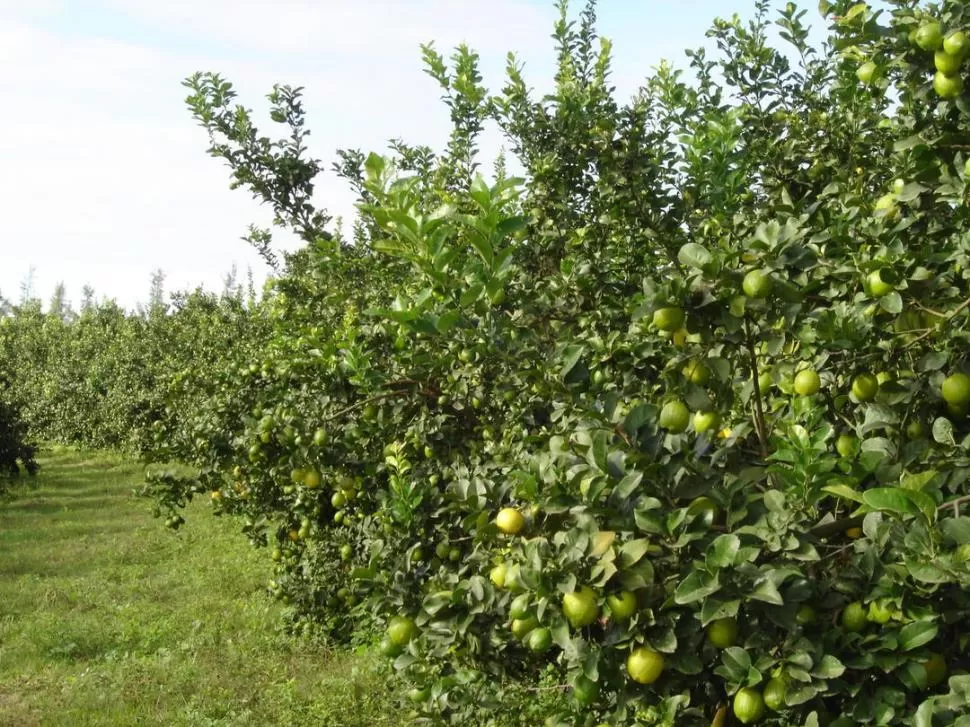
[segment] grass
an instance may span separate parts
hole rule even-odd
[[[175,535],[150,515],[150,502],[133,494],[141,480],[141,470],[129,461],[109,455],[55,449],[44,454],[36,489],[15,489],[15,500],[0,504],[0,725],[135,726],[155,725],[197,727],[268,725],[353,727],[397,725],[392,702],[375,659],[365,653],[338,652],[279,633],[280,608],[262,592],[270,573],[268,554],[250,547],[231,520],[212,518],[205,503],[192,504],[183,529]]]

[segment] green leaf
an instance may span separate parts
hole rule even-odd
[[[757,581],[754,590],[750,592],[749,598],[780,606],[785,603],[775,583],[769,578],[764,577]]]
[[[879,304],[882,309],[891,314],[897,315],[903,311],[903,302],[899,292],[892,292],[879,298]]]
[[[940,528],[946,538],[956,545],[962,545],[970,542],[970,517],[963,516],[944,519],[940,523]]]
[[[710,252],[702,245],[690,242],[682,246],[678,254],[678,259],[682,265],[699,269],[704,269],[713,259]]]
[[[699,601],[716,592],[720,589],[720,585],[717,573],[713,574],[700,570],[695,570],[688,575],[677,587],[674,594],[674,601],[681,606]]]
[[[707,549],[706,560],[707,566],[712,569],[725,568],[734,565],[736,555],[740,547],[740,538],[732,534],[724,534],[717,537]]]
[[[649,540],[645,539],[640,539],[627,542],[619,549],[619,563],[621,568],[628,568],[637,563],[648,552],[650,544]]]
[[[567,376],[577,364],[585,352],[585,347],[580,344],[569,344],[562,353],[563,363],[560,372],[560,376],[561,380],[565,380]]]
[[[882,487],[866,490],[863,494],[863,501],[870,509],[901,515],[915,515],[921,512],[909,495],[907,491],[897,487]]]
[[[727,648],[723,651],[721,660],[725,670],[731,680],[738,683],[745,681],[747,677],[752,665],[750,656],[747,651],[739,647],[733,646]]]
[[[936,624],[928,621],[915,621],[902,627],[899,633],[898,640],[901,647],[904,651],[910,651],[931,642],[937,635],[939,630]]]
[[[726,601],[721,601],[715,598],[707,598],[704,602],[701,611],[701,623],[702,627],[706,626],[712,621],[723,618],[731,618],[736,616],[738,612],[740,604],[740,600],[735,599]]]
[[[826,492],[840,498],[852,501],[861,504],[864,502],[862,494],[856,490],[844,484],[838,484],[821,487],[822,491]]]
[[[839,659],[831,655],[824,655],[817,666],[812,672],[813,676],[824,679],[836,678],[841,677],[845,670],[845,667]]]
[[[937,443],[955,446],[954,430],[953,425],[950,420],[943,417],[938,417],[933,424],[932,431],[934,439]]]

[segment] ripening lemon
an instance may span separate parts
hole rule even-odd
[[[862,537],[864,533],[862,527],[850,527],[845,530],[845,534],[848,538],[853,539],[858,539]]]
[[[709,624],[706,631],[707,639],[713,646],[720,649],[724,649],[734,645],[736,643],[738,632],[738,625],[736,619],[732,618],[722,618],[714,621]]]
[[[318,428],[314,433],[312,442],[313,441],[314,445],[320,447],[326,444],[328,438],[327,431],[322,428]]]
[[[763,270],[752,270],[746,274],[741,285],[746,296],[753,299],[762,299],[768,296],[772,288],[772,280],[768,272]]]
[[[735,696],[733,703],[733,711],[738,720],[743,724],[751,724],[757,722],[764,716],[765,710],[765,704],[761,693],[754,689],[746,687],[740,690]]]
[[[514,535],[520,532],[525,524],[525,520],[522,514],[516,508],[503,508],[497,515],[495,521],[499,530],[508,535]]]
[[[656,310],[653,314],[653,323],[659,330],[670,332],[680,329],[683,325],[685,318],[684,311],[678,307],[665,307]]]
[[[943,398],[946,403],[952,406],[959,407],[970,404],[970,376],[961,372],[949,375],[944,381],[941,388],[941,393]]]
[[[690,413],[685,404],[679,400],[673,400],[664,405],[659,416],[659,426],[673,433],[682,433],[686,430],[690,422]]]
[[[879,392],[879,380],[871,374],[860,374],[852,380],[852,395],[860,401],[872,401]]]
[[[866,610],[861,602],[852,602],[843,609],[841,616],[841,624],[848,632],[859,632],[863,630],[868,622]]]
[[[803,396],[809,396],[819,392],[821,381],[818,373],[813,369],[804,369],[796,374],[793,384],[793,388],[796,394]]]
[[[679,328],[672,333],[671,338],[673,345],[681,349],[687,342],[688,331],[683,328]]]
[[[629,654],[627,661],[627,670],[631,679],[641,684],[652,684],[659,678],[664,668],[664,657],[660,654],[647,647],[638,647]]]
[[[336,509],[340,509],[344,507],[347,503],[347,498],[342,491],[337,491],[331,498],[331,502],[332,506]]]

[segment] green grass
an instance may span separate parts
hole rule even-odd
[[[191,505],[184,528],[175,535],[150,515],[150,503],[132,493],[141,484],[141,468],[119,457],[55,449],[42,457],[37,489],[16,488],[14,500],[0,504],[0,725],[211,726],[324,725],[338,727],[398,725],[384,677],[371,655],[335,651],[279,633],[280,609],[262,591],[271,571],[266,551],[251,548],[231,520],[211,517],[206,502]]]

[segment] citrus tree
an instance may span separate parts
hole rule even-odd
[[[790,3],[774,19],[761,1],[752,22],[717,20],[711,30],[718,56],[689,52],[693,82],[665,63],[626,107],[611,98],[609,43],[597,37],[592,3],[571,23],[564,3],[555,34],[560,61],[553,95],[534,100],[513,57],[498,96],[483,89],[475,54],[462,46],[449,61],[425,46],[426,70],[442,87],[455,129],[443,154],[396,143],[390,157],[343,152],[337,169],[359,192],[362,217],[351,242],[322,232],[326,217],[308,205],[319,162],[302,160],[303,117],[298,91],[280,86],[270,96],[273,118],[294,131],[278,143],[258,134],[226,81],[208,73],[189,78],[192,111],[213,137],[211,151],[309,243],[286,267],[274,305],[274,337],[262,360],[239,372],[254,403],[230,461],[215,458],[200,480],[168,479],[158,491],[166,502],[209,489],[220,510],[245,513],[247,531],[280,565],[271,589],[301,616],[347,636],[346,626],[386,628],[380,647],[413,685],[414,718],[432,722],[499,721],[521,707],[523,690],[557,695],[540,703],[550,724],[948,724],[967,719],[967,517],[967,276],[966,100],[962,93],[965,11],[957,2],[927,9],[903,1],[880,13],[861,3],[822,3],[831,31],[823,47],[811,47],[803,12]],[[478,175],[475,138],[488,118],[498,123],[526,174],[509,180],[500,164],[489,184]],[[767,40],[773,28],[785,44],[776,49]]]
[[[190,110],[210,136],[210,151],[305,244],[296,253],[276,253],[270,230],[251,229],[249,237],[276,271],[263,304],[251,310],[171,318],[172,355],[145,385],[146,458],[193,468],[153,469],[148,486],[171,527],[179,527],[186,500],[204,494],[217,512],[239,515],[247,535],[277,563],[270,591],[291,605],[292,624],[340,639],[375,640],[407,687],[407,722],[428,724],[673,725],[970,725],[967,616],[970,609],[970,418],[970,231],[967,7],[953,0],[934,5],[900,0],[887,3],[821,2],[826,41],[813,46],[804,10],[755,1],[752,20],[716,19],[709,32],[717,51],[689,51],[689,75],[664,62],[625,106],[610,87],[611,44],[596,34],[594,2],[572,20],[563,1],[554,34],[558,62],[553,93],[535,98],[514,55],[498,93],[484,88],[475,52],[460,46],[449,59],[424,46],[425,69],[440,87],[454,130],[441,153],[395,141],[386,155],[342,150],[333,169],[358,193],[361,219],[346,237],[311,200],[322,163],[308,156],[300,90],[278,85],[269,96],[271,119],[285,131],[277,140],[260,133],[228,82],[211,72],[187,78]],[[523,175],[511,178],[501,159],[486,177],[477,160],[477,139],[486,121],[498,124]]]

